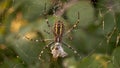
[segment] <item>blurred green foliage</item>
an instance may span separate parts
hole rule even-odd
[[[119,44],[120,46],[120,10],[119,5],[120,7],[120,1],[118,0],[65,0],[14,0],[1,0],[0,3],[0,68],[120,68],[120,57],[119,53],[120,49]],[[54,38],[53,34],[50,35],[45,32],[45,30],[50,32],[50,28],[47,26],[45,17],[47,17],[49,21],[51,26],[55,26],[53,24],[59,20],[63,21],[65,25],[65,31],[66,31],[74,25],[77,20],[77,14],[79,11],[80,15],[80,22],[74,30],[66,36],[62,40],[69,44],[78,51],[82,58],[80,59],[68,48],[63,45],[64,50],[68,53],[68,57],[64,58],[58,58],[57,62],[52,60],[52,56],[49,49],[46,49],[43,54],[42,57],[45,61],[46,62],[42,62],[38,59],[40,52],[44,46],[48,44],[50,42],[38,42],[40,43],[30,41],[25,38],[25,36],[26,36],[32,39],[52,39]],[[46,5],[46,11],[45,8],[45,3]]]

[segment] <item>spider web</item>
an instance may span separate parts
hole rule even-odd
[[[97,15],[97,19],[96,19],[95,24],[100,27],[99,29],[100,29],[100,32],[103,33],[104,38],[103,39],[101,39],[101,41],[100,40],[98,44],[96,44],[97,46],[93,47],[93,49],[91,51],[90,50],[87,56],[84,57],[83,58],[89,57],[89,56],[94,55],[94,53],[96,53],[97,49],[99,49],[99,48],[103,48],[103,47],[105,48],[105,54],[106,56],[110,56],[111,55],[111,52],[110,51],[111,48],[110,48],[112,46],[113,47],[112,52],[114,50],[114,48],[116,48],[119,45],[119,40],[120,38],[119,38],[119,28],[117,24],[119,23],[117,22],[117,18],[116,18],[116,12],[119,12],[119,9],[118,9],[119,8],[119,3],[115,3],[115,1],[111,1],[112,0],[106,1],[102,3],[97,3],[97,2],[95,3],[97,5],[97,8],[94,9],[96,10],[98,15]],[[109,13],[111,17],[112,16],[112,18],[109,18],[112,19],[112,22],[111,21],[109,21],[109,24],[107,24],[108,21],[106,20],[106,18]],[[110,64],[113,63],[112,60],[107,60],[108,61],[102,62],[106,64]],[[101,64],[101,65],[98,65],[98,68],[101,68],[105,66]],[[87,68],[90,68],[92,64],[90,63],[90,64],[88,64]],[[110,44],[113,42],[113,38],[115,41],[114,42],[113,45]],[[67,62],[69,63],[69,61],[64,62],[67,63]],[[109,25],[109,27],[106,26]],[[98,54],[101,54],[98,52]],[[110,26],[109,24],[111,24]],[[72,61],[74,61],[73,59]],[[99,30],[98,30],[99,33]],[[107,43],[105,44],[105,43]],[[97,56],[96,57],[97,58]],[[118,11],[117,11],[118,10]],[[102,32],[101,31],[102,31]],[[100,56],[99,56],[100,57]],[[114,61],[114,60],[113,61]]]
[[[119,7],[120,4],[116,1],[108,0],[108,1],[101,2],[103,1],[99,2],[101,3],[96,3],[97,7],[95,9],[97,14],[96,15],[95,26],[99,27],[97,31],[99,33],[103,35],[103,38],[98,41],[100,42],[95,45],[97,46],[92,46],[92,47],[87,53],[85,52],[86,54],[82,56],[83,58],[81,59],[89,58],[87,57],[94,56],[95,58],[100,57],[104,57],[100,55],[96,55],[96,54],[100,54],[100,51],[96,52],[97,50],[102,49],[106,51],[102,52],[107,56],[111,55],[111,52],[109,52],[114,50],[113,49],[109,51],[109,49],[112,49],[109,47],[113,46],[113,48],[117,47],[119,44],[120,37],[119,28],[117,24],[118,24],[116,14],[118,12],[120,12]],[[47,44],[43,43],[33,43],[26,41],[24,40],[26,39],[23,39],[25,33],[30,31],[32,32],[32,29],[34,32],[34,26],[36,26],[41,23],[37,23],[37,25],[34,25],[32,24],[27,27],[22,28],[27,30],[21,31],[21,33],[17,33],[23,35],[18,39],[11,39],[15,36],[13,35],[8,36],[8,38],[7,38],[9,42],[13,42],[12,44],[16,46],[13,47],[16,52],[20,55],[23,55],[19,57],[16,58],[25,57],[25,58],[21,59],[26,61],[27,62],[23,62],[20,64],[15,64],[14,67],[15,68],[22,64],[23,66],[26,63],[38,61],[36,62],[39,62],[37,57],[40,51],[44,46],[45,45]],[[72,59],[64,61],[64,63],[68,63],[68,65],[64,65],[70,67],[69,62],[70,61],[74,61],[74,59]],[[103,63],[108,64],[112,62],[111,60],[108,60]],[[50,29],[45,26],[47,25],[43,26],[45,27],[40,27],[36,28],[39,29],[43,30],[42,28],[46,27],[47,29]],[[32,38],[36,37],[36,34],[33,33],[33,36],[31,32],[30,34],[34,37]],[[101,65],[98,65],[98,68],[102,68],[103,67],[102,63]],[[44,38],[48,38],[50,36],[46,34],[43,36],[47,36]],[[92,64],[88,64],[87,68],[90,68]],[[36,63],[35,65],[39,67],[39,64]],[[111,19],[113,19],[109,21],[107,18]],[[80,31],[79,30],[79,28],[78,30],[72,32]],[[82,31],[84,31],[84,29],[80,29]],[[68,50],[68,48],[66,48],[64,49]],[[80,50],[76,48],[79,52]],[[47,62],[45,63],[49,66]],[[110,44],[113,42],[113,45]],[[38,46],[38,45],[42,45],[43,46]],[[48,56],[46,53],[45,56]],[[32,28],[28,27],[31,26]],[[52,25],[54,23],[53,21]],[[37,38],[36,38],[34,39],[39,39]],[[68,44],[70,43],[68,42],[67,42]],[[29,51],[29,52],[27,51],[28,49]],[[75,47],[77,47],[76,45]],[[105,49],[104,47],[105,45]],[[40,36],[41,38],[41,35]],[[12,41],[13,40],[15,41]],[[114,40],[116,41],[113,41]],[[84,54],[84,51],[83,52]],[[98,59],[99,61],[99,58]],[[76,64],[76,61],[75,62]]]

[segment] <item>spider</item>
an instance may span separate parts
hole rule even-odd
[[[76,23],[69,29],[68,28],[67,32],[64,31],[64,27],[65,29],[63,22],[59,20],[56,22],[55,22],[53,27],[54,27],[52,31],[54,35],[54,40],[53,40],[48,44],[44,47],[40,53],[39,58],[41,61],[41,57],[44,52],[45,49],[49,47],[50,47],[51,53],[52,54],[54,59],[57,59],[59,57],[66,57],[68,55],[64,50],[62,47],[62,45],[64,45],[68,47],[70,49],[76,54],[80,57],[80,54],[73,48],[62,40],[62,38],[72,31],[78,24],[79,22],[79,11],[78,13],[78,19]],[[37,40],[31,39],[27,37],[24,37],[31,41],[37,42],[42,41],[47,41],[52,39]],[[48,27],[51,27],[48,20],[46,18],[46,22],[48,25]]]
[[[39,40],[29,39],[31,38],[25,37],[25,38],[31,41],[38,42],[46,41],[51,40],[50,44],[49,42],[45,47],[44,46],[40,53],[39,56],[39,60],[42,60],[41,57],[44,52],[45,49],[50,47],[51,53],[53,58],[56,59],[59,57],[66,57],[68,55],[64,50],[62,46],[63,45],[67,46],[67,47],[73,51],[74,53],[80,57],[80,54],[73,48],[68,44],[66,43],[62,40],[64,36],[65,36],[69,33],[77,26],[80,21],[79,20],[79,11],[78,14],[78,18],[75,24],[69,29],[65,32],[64,30],[65,30],[64,22],[63,22],[60,20],[56,21],[54,24],[52,30],[51,27],[51,26],[47,18],[46,17],[46,22],[48,26],[51,30],[52,33],[53,33],[54,37],[54,39],[53,40],[49,39]],[[47,31],[44,32],[49,33]]]

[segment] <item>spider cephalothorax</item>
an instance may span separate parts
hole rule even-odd
[[[61,22],[60,20],[54,24],[54,30],[53,31],[55,39],[55,42],[61,42],[62,41],[62,37],[64,32],[64,26],[63,22]]]

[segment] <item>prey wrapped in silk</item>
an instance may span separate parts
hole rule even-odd
[[[57,59],[58,57],[62,57],[63,58],[67,56],[68,55],[64,50],[61,43],[55,43],[55,45],[51,47],[51,54],[53,55],[53,59]]]

